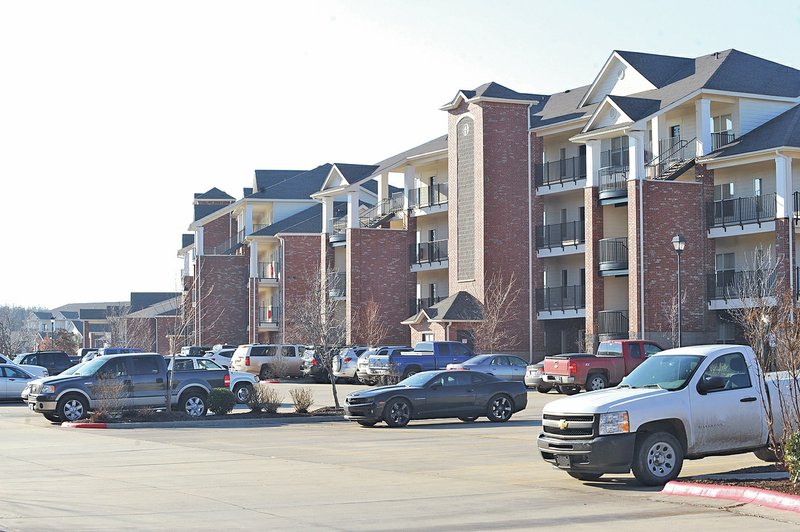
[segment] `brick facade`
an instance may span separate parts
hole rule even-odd
[[[312,279],[319,274],[322,254],[319,235],[285,235],[283,239],[283,277],[281,283],[283,291],[283,325],[287,333],[286,343],[307,343],[306,339],[291,337],[291,331],[296,320],[296,307],[300,301],[307,297],[308,292],[313,288]],[[279,338],[280,332],[269,335],[271,340]],[[326,235],[322,235],[322,241],[324,247]]]
[[[211,253],[214,247],[223,245],[236,235],[236,224],[230,215],[223,215],[216,219],[210,221],[203,226],[203,243],[204,253]]]
[[[588,350],[593,350],[598,341],[598,331],[597,324],[598,312],[604,309],[604,286],[603,279],[599,273],[599,248],[598,241],[603,238],[603,209],[598,203],[598,191],[597,187],[584,188],[585,224],[585,332],[586,339],[584,347]]]
[[[197,294],[195,328],[195,338],[198,345],[212,345],[217,343],[242,344],[247,342],[248,309],[246,304],[248,297],[249,255],[221,256],[199,256],[196,262]]]

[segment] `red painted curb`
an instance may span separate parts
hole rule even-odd
[[[784,494],[773,491],[749,487],[728,486],[711,484],[700,484],[672,481],[667,483],[661,493],[670,495],[683,496],[695,496],[731,500],[743,503],[751,503],[775,509],[784,510],[800,513],[800,496]]]
[[[108,428],[106,423],[79,422],[64,422],[60,425],[63,427],[70,428],[77,428],[100,429],[104,429]]]
[[[268,380],[260,381],[269,384],[279,384],[280,382],[280,380],[275,379],[272,379]]]

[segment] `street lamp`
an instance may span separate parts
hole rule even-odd
[[[52,315],[50,319],[51,325],[51,333],[54,333],[55,328],[54,330],[55,319]]]
[[[673,247],[677,255],[677,325],[677,341],[678,347],[682,346],[681,338],[682,326],[682,308],[681,277],[681,255],[685,247],[686,241],[682,234],[678,234],[673,237],[672,242]]]

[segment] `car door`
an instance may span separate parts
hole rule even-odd
[[[471,372],[461,371],[448,371],[440,374],[428,385],[426,407],[428,412],[426,417],[458,417],[472,410],[475,404],[475,387],[472,382]]]
[[[298,377],[302,376],[302,357],[298,354],[296,346],[288,345],[283,345],[280,349],[280,354],[283,358],[287,375],[294,377]]]
[[[121,358],[120,360],[126,360],[131,384],[131,395],[136,406],[159,406],[164,404],[166,383],[156,356],[134,356]],[[176,357],[175,364],[188,362],[188,370],[193,369],[193,360],[189,357],[184,361]],[[175,375],[179,375],[180,371],[175,371]]]
[[[109,411],[118,411],[133,404],[131,382],[125,360],[120,358],[110,358],[96,372],[88,385],[90,389],[92,399],[95,403],[95,408],[103,408]]]
[[[523,382],[524,380],[527,367],[528,363],[520,357],[512,356],[508,356],[510,376],[510,380]]]
[[[766,431],[762,406],[757,388],[757,383],[753,383],[751,377],[754,373],[747,368],[746,359],[742,353],[727,353],[719,356],[709,363],[701,374],[693,379],[689,389],[692,421],[691,447],[693,451],[703,453],[712,453],[717,451],[750,448],[762,445],[766,442]],[[701,380],[708,380],[714,377],[721,377],[725,384],[723,388],[702,394],[697,390],[697,385]]]
[[[510,368],[507,356],[494,356],[490,363],[490,373],[495,376],[501,379],[505,380],[509,380],[511,377]]]
[[[7,382],[8,378],[5,372],[6,367],[0,367],[0,398],[5,399],[9,397],[7,394]]]
[[[26,386],[33,378],[31,375],[18,368],[8,366],[4,368],[5,372],[5,397],[12,399],[20,399],[21,393]]]

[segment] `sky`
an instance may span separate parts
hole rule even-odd
[[[309,169],[327,162],[371,164],[446,133],[446,114],[438,109],[463,90],[492,80],[520,92],[550,93],[589,84],[614,49],[693,57],[733,48],[800,69],[800,0],[754,3],[735,0],[673,3],[552,1],[250,1],[23,1],[0,2],[0,304],[52,307],[75,302],[127,300],[131,291],[178,291],[178,253],[181,235],[192,221],[192,194],[217,187],[238,198],[252,182],[255,169]]]

